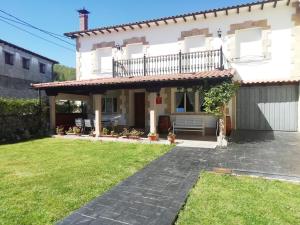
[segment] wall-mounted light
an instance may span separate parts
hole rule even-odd
[[[217,32],[219,38],[223,37],[222,36],[222,32],[220,28],[219,28]]]
[[[120,51],[124,50],[121,48],[123,47],[118,44],[117,43],[114,47],[119,51]]]

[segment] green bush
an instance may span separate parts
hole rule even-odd
[[[37,113],[40,109],[39,102],[37,99],[22,99],[6,98],[0,97],[0,115],[28,115]]]
[[[12,142],[36,137],[45,136],[48,132],[48,108],[44,101],[40,103],[37,99],[22,99],[4,98],[0,98],[0,142]]]

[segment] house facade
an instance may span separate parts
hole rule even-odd
[[[118,124],[124,126],[147,128],[156,132],[159,116],[168,115],[173,121],[177,116],[187,120],[193,117],[205,120],[205,134],[215,134],[217,118],[206,113],[203,108],[203,92],[198,90],[207,84],[214,85],[227,81],[239,82],[241,86],[237,94],[226,107],[226,113],[231,119],[231,128],[236,129],[291,131],[300,131],[300,106],[299,102],[300,58],[300,17],[299,0],[270,0],[246,4],[132,23],[93,29],[88,29],[88,10],[80,10],[80,30],[64,34],[76,40],[76,81],[62,82],[34,85],[35,89],[44,89],[50,97],[52,108],[52,128],[55,128],[55,100],[66,98],[89,101],[91,117],[96,117],[96,130],[99,134],[101,127],[101,121],[118,117]]]
[[[58,62],[53,60],[8,42],[0,39],[0,97],[27,98],[37,98],[38,94],[36,90],[30,88],[30,84],[33,83],[51,82],[53,74],[53,65]]]

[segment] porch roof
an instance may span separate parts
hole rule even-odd
[[[179,74],[164,75],[146,76],[124,77],[120,77],[102,78],[86,80],[75,80],[71,81],[57,82],[41,83],[31,84],[31,87],[35,89],[46,90],[47,95],[55,95],[58,93],[65,93],[82,94],[87,95],[90,93],[102,93],[108,90],[123,89],[136,89],[143,88],[149,91],[155,91],[163,87],[174,87],[179,86],[183,87],[187,86],[198,85],[205,80],[211,83],[217,83],[222,81],[231,79],[235,73],[235,69],[227,69],[221,70],[217,69],[212,71],[189,73]]]

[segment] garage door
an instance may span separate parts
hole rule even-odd
[[[282,85],[278,86],[259,86],[241,87],[238,92],[237,97],[237,129],[263,130],[293,131],[297,131],[298,117],[298,104],[299,90],[297,85]]]

